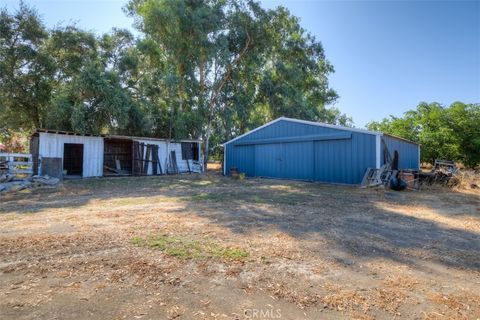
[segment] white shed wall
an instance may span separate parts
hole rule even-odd
[[[83,165],[83,177],[97,177],[103,175],[104,139],[103,137],[94,137],[47,133],[39,132],[39,156],[44,157],[58,157],[63,159],[64,153],[64,144],[69,143],[84,144]]]
[[[162,174],[166,174],[166,151],[167,145],[166,141],[158,140],[149,140],[135,139],[134,141],[141,143],[154,145],[158,145],[159,149],[159,159],[161,164]],[[151,161],[148,165],[147,175],[152,175],[153,173],[152,165]],[[143,156],[144,158],[146,155],[146,147]],[[149,160],[153,160],[151,154]]]
[[[171,151],[175,151],[178,170],[181,172],[188,172],[189,168],[188,167],[187,161],[182,159],[182,154],[181,143],[175,142],[169,142],[162,140],[157,140],[159,141],[149,139],[144,140],[140,139],[136,139],[134,140],[140,143],[158,145],[159,147],[159,159],[161,163],[162,169],[162,173],[165,174],[167,167],[167,163],[169,160],[169,155]],[[152,168],[152,163],[149,163],[147,175],[151,175],[153,173]],[[201,149],[199,149],[200,153],[200,161],[202,161]],[[144,158],[146,155],[146,149],[144,152]],[[149,160],[152,160],[151,156]],[[192,164],[190,161],[190,167]]]

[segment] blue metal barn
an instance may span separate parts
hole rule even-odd
[[[419,169],[420,155],[420,148],[418,144],[407,140],[372,131],[281,117],[229,141],[224,144],[224,174],[228,175],[233,167],[251,177],[261,177],[302,180],[332,183],[353,184],[360,184],[367,168],[378,168],[385,163],[383,150],[387,148],[392,157],[395,150],[399,152],[399,169]]]

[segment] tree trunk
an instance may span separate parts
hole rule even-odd
[[[207,168],[208,161],[209,155],[209,141],[211,134],[211,125],[207,125],[207,129],[204,141],[204,165],[205,171]]]
[[[207,131],[206,129],[204,148],[205,148],[204,155],[204,163],[206,168],[208,161],[209,152],[208,151],[212,125],[214,113],[214,108],[218,97],[227,81],[229,81],[234,68],[238,65],[248,50],[249,49],[251,40],[248,32],[246,32],[247,38],[246,42],[244,47],[240,53],[227,67],[225,72],[218,83],[213,90],[208,104]]]

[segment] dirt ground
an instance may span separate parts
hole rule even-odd
[[[0,319],[336,319],[340,318],[373,319],[480,319],[480,193],[443,190],[392,192],[341,186],[274,180],[250,179],[240,181],[211,174],[173,176],[96,179],[68,181],[56,189],[42,189],[32,192],[0,196]]]

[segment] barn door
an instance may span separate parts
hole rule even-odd
[[[314,179],[314,154],[313,141],[304,141],[306,142],[286,143],[283,144],[282,178],[291,179],[313,181]]]
[[[255,145],[255,175],[261,177],[265,177],[280,178],[284,177],[284,159],[283,144],[275,143],[277,144],[263,144]]]

